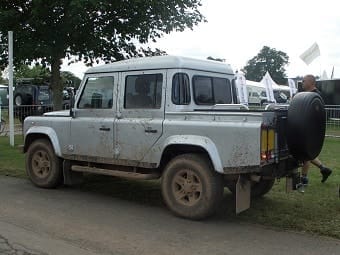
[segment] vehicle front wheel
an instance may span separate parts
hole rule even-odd
[[[223,196],[223,177],[215,171],[208,157],[204,155],[194,154],[183,154],[172,159],[166,166],[162,176],[161,188],[162,190],[162,195],[166,205],[175,215],[185,218],[196,220],[202,219],[212,215],[216,210],[217,207]]]
[[[54,188],[61,184],[62,180],[62,176],[61,161],[55,154],[51,144],[48,140],[44,139],[38,139],[30,145],[26,154],[26,171],[28,176],[33,184],[39,187],[44,188]]]

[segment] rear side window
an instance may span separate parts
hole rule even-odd
[[[187,105],[189,104],[191,99],[190,94],[190,89],[189,78],[187,74],[183,73],[177,73],[173,76],[172,87],[172,102],[177,105]]]
[[[231,85],[229,80],[225,78],[210,77],[204,76],[194,76],[193,78],[194,100],[197,105],[205,105],[224,104],[228,104],[232,103]]]
[[[162,74],[142,74],[140,75],[130,75],[126,77],[125,95],[124,102],[124,107],[127,109],[161,109],[162,87]]]
[[[48,101],[50,98],[50,91],[49,87],[41,87],[43,86],[39,87],[38,97],[38,101]]]

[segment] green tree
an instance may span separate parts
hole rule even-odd
[[[287,78],[285,66],[289,64],[289,56],[285,53],[269,47],[265,45],[258,54],[247,62],[247,64],[242,70],[245,74],[245,75],[248,80],[259,81],[261,80],[267,71],[268,71],[275,82],[279,84],[287,84],[286,76]]]
[[[34,79],[35,84],[36,83],[50,83],[51,79],[51,72],[49,68],[38,64],[32,67],[28,65],[23,64],[18,67],[16,67],[14,73],[14,79],[30,78]],[[61,71],[60,76],[61,74],[61,83],[64,87],[67,86],[72,86],[78,88],[81,81],[78,77],[75,76],[72,72],[66,71]]]
[[[27,78],[31,78],[35,79],[35,82],[44,83],[46,83],[50,81],[51,77],[51,73],[49,69],[48,68],[41,65],[36,65],[32,67],[24,64],[15,68],[14,74],[14,78],[17,79]]]
[[[67,71],[62,71],[61,74],[62,84],[63,82],[64,86],[68,86],[78,88],[80,84],[81,80],[77,77],[71,72]]]
[[[56,0],[52,1],[40,0],[0,0],[0,43],[7,43],[7,31],[14,30],[14,61],[17,63],[37,61],[44,65],[50,65],[52,74],[51,85],[54,92],[54,104],[57,110],[61,108],[62,96],[62,83],[60,73],[60,68],[63,57],[71,60],[76,56],[75,61],[82,61],[89,66],[100,59],[106,62],[111,62],[136,56],[163,54],[160,50],[154,51],[144,45],[149,41],[155,42],[160,37],[173,31],[182,31],[187,28],[191,29],[200,22],[206,21],[198,9],[201,5],[201,0],[71,0]],[[7,62],[7,49],[3,48],[0,54],[0,61],[3,67]]]

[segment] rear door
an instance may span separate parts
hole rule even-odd
[[[132,165],[142,161],[144,157],[160,137],[163,131],[164,110],[166,71],[159,70],[157,71],[145,71],[125,72],[121,73],[121,80],[119,88],[118,117],[116,124],[116,142],[117,156],[122,162],[126,161],[126,164]]]

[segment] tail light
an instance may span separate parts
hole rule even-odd
[[[272,127],[262,126],[261,129],[261,153],[260,158],[262,163],[263,162],[268,161],[274,159],[275,155],[274,156],[275,144],[275,131]]]

